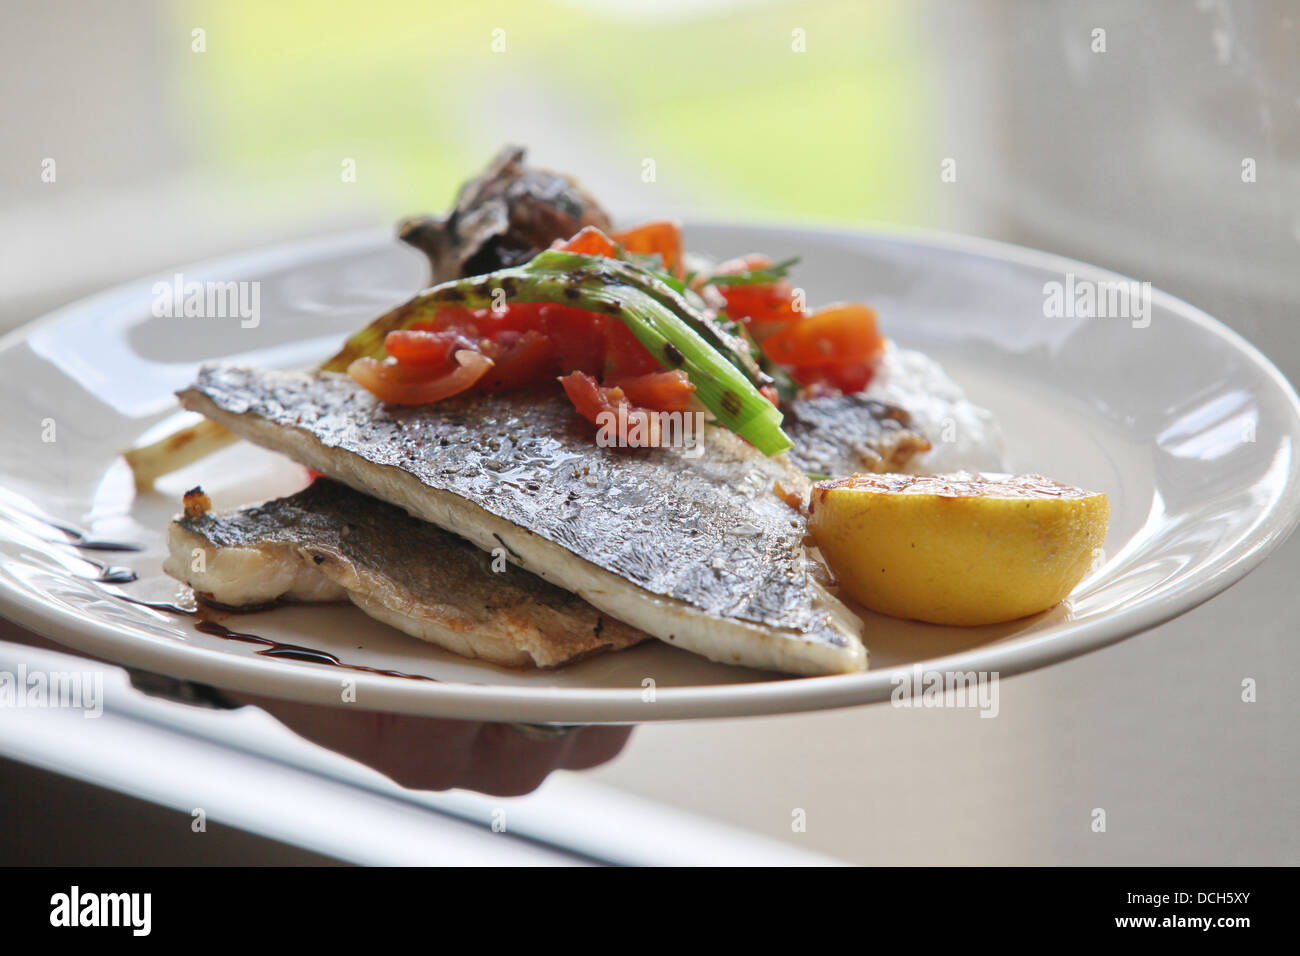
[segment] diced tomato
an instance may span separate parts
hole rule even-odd
[[[555,346],[547,336],[535,330],[530,329],[518,335],[512,343],[498,342],[493,359],[494,365],[490,373],[483,378],[480,384],[485,388],[495,390],[506,390],[541,384],[555,375],[557,368]]]
[[[855,363],[838,367],[829,379],[842,391],[846,393],[860,392],[868,387],[877,367],[874,363]]]
[[[614,383],[634,406],[665,411],[684,411],[690,406],[695,387],[684,370],[661,371],[618,380]]]
[[[824,393],[853,393],[863,391],[869,384],[876,368],[873,363],[855,363],[844,365],[816,365],[792,367],[790,373],[797,383],[814,395]]]
[[[788,281],[782,280],[776,283],[764,284],[720,285],[716,287],[725,301],[725,312],[729,317],[742,322],[753,338],[761,344],[769,337],[803,318],[803,313],[796,309],[794,290]]]
[[[603,387],[590,374],[575,372],[559,379],[572,403],[581,415],[601,429],[600,438],[616,438],[619,446],[636,447],[657,447],[660,443],[660,417],[646,409],[637,407],[630,402],[620,387]]]
[[[422,404],[436,402],[468,389],[484,376],[494,363],[484,355],[468,348],[454,352],[451,362],[444,366],[407,365],[399,362],[383,362],[367,357],[356,359],[348,368],[348,373],[360,384],[382,401],[394,404]]]
[[[877,330],[875,311],[862,304],[835,304],[821,309],[801,321],[794,322],[762,340],[762,349],[774,362],[795,367],[828,365],[839,366],[867,363],[881,348],[882,340]]]
[[[602,387],[593,376],[583,372],[575,371],[559,378],[560,383],[579,414],[594,424],[599,424],[597,417],[601,412],[615,411],[620,401],[625,401],[625,395],[620,390]]]
[[[676,222],[663,220],[649,222],[625,231],[614,234],[613,239],[621,245],[629,252],[639,255],[659,255],[663,261],[665,269],[680,278],[683,274],[681,228]]]
[[[659,370],[661,366],[630,330],[620,321],[609,321],[605,327],[605,347],[603,371],[604,381],[615,381],[620,379],[648,374]]]
[[[479,321],[486,310],[473,310],[459,306],[443,306],[438,309],[432,320],[412,323],[408,330],[434,332],[458,331],[472,339],[477,338]]]
[[[502,332],[521,332],[538,329],[542,311],[550,306],[546,303],[510,303],[499,311],[481,310],[481,315],[477,322],[477,327],[482,335],[493,337]]]
[[[469,309],[457,306],[439,308],[433,320],[411,324],[410,331],[458,332],[473,342],[484,337],[493,337],[504,331],[522,332],[530,328],[537,328],[540,310],[545,307],[545,303],[513,303],[498,312],[488,309]]]
[[[439,365],[447,363],[455,350],[472,347],[470,343],[462,333],[452,331],[436,332],[417,330],[401,330],[388,333],[385,339],[385,350],[396,360],[407,365]]]
[[[678,276],[682,276],[682,247],[680,226],[675,222],[665,220],[649,222],[625,231],[614,233],[612,237],[592,225],[585,227],[567,241],[556,245],[556,249],[584,254],[615,258],[619,257],[619,246],[630,253],[646,256],[659,255],[667,270]]]
[[[541,329],[554,345],[562,374],[577,371],[596,371],[602,368],[605,354],[605,335],[606,317],[567,306],[547,305],[539,312]]]
[[[567,241],[555,247],[561,250],[589,255],[602,256],[612,258],[617,258],[617,243],[598,228],[593,226],[586,226]]]
[[[452,372],[451,356],[460,348],[480,352],[494,363],[493,371],[477,384],[484,389],[514,389],[540,384],[558,374],[579,371],[603,377],[607,381],[648,375],[660,371],[660,365],[623,324],[600,314],[548,303],[513,303],[499,311],[452,306],[440,309],[430,320],[413,324],[409,329],[392,332],[386,338],[386,349],[402,368],[359,366],[359,380],[378,382],[385,394],[406,394],[408,384],[416,378],[433,379],[437,371]],[[591,229],[586,238],[603,235]]]

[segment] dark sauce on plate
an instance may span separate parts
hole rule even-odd
[[[42,518],[41,520],[49,527],[61,533],[67,537],[67,542],[77,548],[85,550],[111,552],[137,552],[143,550],[141,546],[136,544],[103,540],[90,538],[85,532],[73,526],[52,521]]]
[[[202,633],[240,642],[262,645],[263,649],[256,652],[260,656],[303,661],[380,675],[420,681],[437,682],[435,678],[392,670],[345,663],[332,653],[299,645],[275,641],[252,633],[235,631],[218,622],[201,618],[194,627]]]
[[[201,616],[197,608],[187,608],[171,602],[143,600],[123,594],[113,594],[123,601],[161,612],[199,618],[194,626],[200,632],[230,640],[261,645],[263,649],[255,652],[261,656],[320,664],[361,672],[418,681],[439,682],[435,678],[388,669],[345,663],[332,653],[299,645],[275,641],[252,633],[234,631],[215,621]],[[66,536],[68,544],[80,550],[111,552],[137,552],[144,549],[136,544],[95,539],[76,527],[41,518],[42,523]],[[138,574],[130,568],[107,564],[81,555],[81,559],[99,572],[90,580],[110,584],[124,584],[138,580]]]
[[[161,612],[187,616],[194,616],[198,612],[193,608],[188,608],[169,602],[143,600],[122,594],[115,594],[114,596],[126,602]]]
[[[89,579],[100,583],[121,584],[133,582],[139,578],[136,572],[129,568],[110,565],[81,556],[80,559],[98,570],[98,574]]]

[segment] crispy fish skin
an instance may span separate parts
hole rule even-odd
[[[300,493],[224,514],[183,514],[170,524],[167,572],[225,607],[260,606],[282,599],[306,601],[352,600],[367,613],[407,633],[465,656],[507,666],[555,667],[598,652],[626,648],[648,636],[604,614],[572,594],[519,569],[492,571],[492,556],[456,536],[406,514],[402,510],[323,478]],[[203,551],[204,560],[195,571],[194,549]]]
[[[561,394],[485,394],[414,407],[385,406],[343,374],[285,372],[205,365],[195,385],[178,393],[184,404],[245,437],[470,540],[485,551],[502,546],[512,562],[579,595],[617,619],[713,660],[800,674],[849,673],[866,668],[861,621],[816,582],[803,544],[805,522],[772,493],[775,479],[794,486],[804,478],[786,463],[766,458],[725,429],[706,428],[703,454],[693,457],[685,448],[609,449],[597,447],[590,425],[579,419]]]
[[[932,445],[924,434],[912,426],[910,415],[901,408],[866,398],[859,394],[797,399],[782,408],[787,414],[782,426],[795,445],[788,454],[792,464],[807,472],[838,477],[863,472],[902,472],[914,457],[929,450]]]

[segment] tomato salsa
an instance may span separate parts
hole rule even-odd
[[[595,424],[600,413],[624,410],[623,422],[650,411],[679,412],[690,408],[696,387],[684,370],[666,370],[618,317],[555,303],[509,302],[493,308],[439,307],[432,319],[387,334],[383,343],[388,359],[358,358],[347,368],[350,375],[379,399],[394,404],[424,404],[471,390],[496,391],[542,386],[557,380],[579,414]],[[807,313],[802,295],[766,257],[754,255],[730,261],[704,277],[686,274],[679,226],[659,220],[611,236],[590,225],[556,248],[563,251],[647,263],[679,288],[690,288],[727,318],[740,325],[760,351],[764,364],[778,369],[799,386],[814,392],[856,392],[866,387],[883,341],[877,330],[875,311],[862,304],[835,304]],[[776,404],[775,390],[763,389],[763,394]]]

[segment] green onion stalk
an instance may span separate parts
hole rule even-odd
[[[322,366],[327,371],[345,371],[357,357],[383,357],[386,334],[432,319],[439,309],[449,307],[492,308],[505,302],[558,304],[606,315],[621,321],[665,369],[683,369],[695,386],[697,396],[722,425],[741,436],[765,454],[776,455],[793,446],[781,428],[783,413],[758,390],[771,383],[741,339],[725,330],[711,315],[690,305],[685,298],[652,273],[629,262],[548,249],[521,266],[439,284],[394,309],[351,337],[339,353]]]

